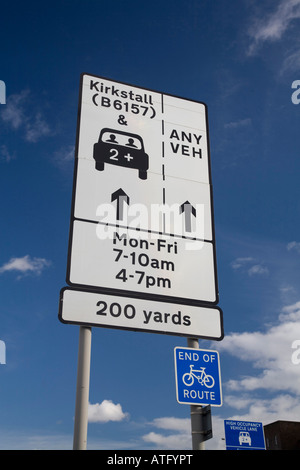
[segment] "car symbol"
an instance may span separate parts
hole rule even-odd
[[[239,444],[241,445],[245,443],[245,444],[249,444],[250,447],[251,445],[251,438],[249,432],[240,432],[239,435]]]
[[[138,135],[118,130],[107,128],[103,128],[100,133],[98,142],[94,144],[93,153],[93,157],[95,161],[95,166],[98,171],[103,171],[106,163],[129,168],[137,169],[138,171],[139,178],[144,180],[147,179],[147,171],[149,167],[149,157],[145,152],[142,138]]]

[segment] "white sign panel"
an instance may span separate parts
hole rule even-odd
[[[84,291],[64,287],[61,291],[59,316],[61,321],[65,323],[84,324],[112,328],[185,336],[190,336],[202,338],[219,340],[223,338],[222,327],[222,311],[217,307],[207,307],[182,305],[143,299],[131,298]]]
[[[81,286],[88,285],[93,288],[100,286],[104,288],[142,293],[146,295],[151,294],[161,295],[165,297],[177,297],[196,301],[200,298],[209,302],[215,302],[214,266],[213,261],[213,248],[211,243],[198,242],[200,246],[198,250],[188,250],[189,242],[193,247],[193,243],[178,237],[169,238],[162,235],[154,240],[148,234],[130,229],[121,231],[115,228],[112,237],[101,238],[97,236],[97,230],[103,228],[96,224],[75,220],[73,226],[72,249],[73,254],[70,275],[74,283]]]
[[[68,285],[97,290],[108,291],[158,300],[162,297],[182,303],[217,304],[218,299],[212,206],[212,200],[206,106],[200,103],[86,74],[82,74],[77,136],[75,175],[67,279]]]

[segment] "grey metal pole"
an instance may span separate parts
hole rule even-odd
[[[91,327],[80,326],[79,337],[78,359],[77,374],[76,400],[75,409],[74,435],[73,438],[73,450],[86,450],[87,442],[88,413],[89,393],[90,371],[91,345]]]
[[[201,423],[203,419],[201,411],[202,407],[198,405],[190,405],[191,423],[192,442],[192,446],[193,450],[205,450],[205,445],[202,439],[202,427]],[[199,343],[198,339],[192,338],[187,338],[187,344],[189,348],[199,349]]]

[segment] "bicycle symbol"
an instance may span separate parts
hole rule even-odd
[[[205,373],[205,367],[201,367],[200,370],[194,370],[194,365],[190,365],[190,372],[185,373],[182,377],[183,383],[187,386],[192,386],[194,382],[195,379],[197,379],[200,385],[203,385],[208,388],[212,388],[214,386],[215,382],[214,378],[212,376]],[[196,371],[200,373],[200,375],[195,375]]]

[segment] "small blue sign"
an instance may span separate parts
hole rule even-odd
[[[225,431],[226,449],[229,450],[265,450],[265,442],[264,435],[263,426],[261,422],[254,422],[230,420],[224,420]]]
[[[176,386],[176,393],[178,403],[194,405],[201,405],[222,406],[221,378],[220,374],[219,355],[217,351],[177,347],[174,350]]]

